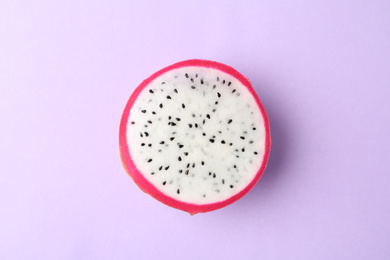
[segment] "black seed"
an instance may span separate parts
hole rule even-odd
[[[173,141],[175,138],[176,137],[172,137],[171,136],[170,141]]]
[[[130,123],[134,125],[136,123],[133,121]]]
[[[202,160],[201,165],[204,165],[204,161],[203,162]]]
[[[216,174],[214,172],[213,174],[213,178],[216,178]]]
[[[190,167],[190,163],[188,163],[186,167],[189,168]]]
[[[145,113],[146,113],[146,110],[143,110],[140,112]]]
[[[213,139],[208,140],[212,143],[214,143],[215,140]]]
[[[154,175],[156,173],[152,172],[151,171],[151,175]]]
[[[180,118],[176,118],[177,121],[181,121],[181,119]]]
[[[144,146],[145,144],[146,143],[141,143],[141,146]]]
[[[168,167],[165,167],[165,170],[168,170],[170,166],[166,166]]]
[[[225,84],[225,80],[224,81],[223,79],[222,84]]]
[[[213,173],[209,172],[209,176],[213,175],[211,174]]]
[[[236,149],[235,148],[235,152],[238,152],[240,150]]]
[[[146,137],[149,136],[148,132],[144,132]]]
[[[237,156],[236,154],[236,158],[239,158],[238,154]]]
[[[180,170],[179,169],[179,173],[182,173],[184,171]]]
[[[237,168],[237,166],[235,165],[232,167]]]
[[[163,168],[163,166],[160,166],[159,169],[160,172]]]
[[[220,142],[223,144],[225,144],[225,141],[223,140]]]
[[[188,152],[184,152],[184,155],[187,156],[188,156]]]
[[[191,129],[193,125],[192,124],[188,124],[188,125]]]
[[[228,82],[228,86],[232,85],[231,84],[231,82]]]
[[[177,93],[178,93],[177,89],[174,89],[174,92]]]
[[[193,89],[197,88],[195,86],[191,86],[192,90]]]
[[[161,102],[159,106],[161,108],[163,108],[163,104]]]
[[[160,144],[164,144],[166,142],[162,141],[161,140]]]
[[[147,126],[149,125],[144,125],[145,128],[149,127]]]
[[[166,181],[165,181],[161,184],[166,185]]]
[[[152,159],[150,159],[147,161],[148,163],[152,162]]]
[[[193,77],[192,79],[191,77],[191,82],[195,83],[194,82]]]
[[[195,123],[195,128],[199,127],[197,126],[199,125]]]
[[[176,124],[177,123],[171,122],[171,126],[176,126]]]
[[[246,138],[243,136],[239,137],[243,140]]]
[[[234,93],[236,92],[236,89],[235,89],[231,92]]]
[[[188,175],[189,174],[189,170],[186,170],[185,174]]]
[[[195,76],[197,79],[198,75],[198,74],[196,74]]]
[[[177,194],[180,194],[180,189],[178,189],[177,192]]]
[[[222,180],[222,184],[225,184],[225,180],[223,178]]]
[[[179,155],[178,160],[179,161],[183,160],[182,159]]]
[[[249,141],[250,145],[251,144],[255,142],[252,140]]]
[[[218,103],[218,101],[216,101],[215,104],[216,106]]]
[[[169,95],[165,98],[170,99],[171,99],[171,97]]]
[[[201,80],[201,84],[204,84],[204,82],[202,78]]]
[[[244,152],[245,152],[245,148],[242,148],[241,151]]]
[[[204,133],[201,135],[206,136],[206,134]]]
[[[217,79],[218,82],[220,80],[218,76]]]
[[[195,117],[196,116],[193,112],[192,115],[192,117]]]
[[[218,91],[217,93],[218,99],[219,97],[220,99],[221,95]]]
[[[254,154],[257,155],[258,154],[255,150]]]
[[[150,144],[148,144],[149,147],[153,147],[152,146],[151,142]]]
[[[232,123],[232,119],[229,119],[228,122],[228,124]]]
[[[208,114],[205,116],[209,119],[210,119],[210,115]]]
[[[172,117],[170,116],[168,116],[168,118],[170,121]]]
[[[158,152],[161,152],[163,150],[159,149]]]
[[[231,185],[230,184],[230,188],[233,188],[235,186]]]
[[[140,137],[143,137],[143,135],[144,134],[140,133]]]
[[[204,195],[203,193],[203,197],[206,197],[205,193]]]
[[[155,115],[157,113],[155,111],[151,111],[153,112],[151,113]]]
[[[179,143],[179,147],[180,149],[184,147],[184,145],[180,144]]]
[[[165,82],[160,83],[163,85],[167,83]]]
[[[213,85],[213,89],[217,88],[216,87],[216,85]]]
[[[183,110],[185,107],[184,102],[182,105]]]
[[[193,162],[192,167],[195,168],[195,163],[194,164]]]
[[[222,132],[223,131],[219,131],[217,132],[221,134]]]
[[[205,119],[203,119],[203,124],[205,124]]]
[[[256,130],[256,128],[251,128],[254,130]]]
[[[212,112],[216,112],[216,109],[213,109]]]
[[[150,120],[146,121],[150,124],[152,124],[152,121]]]
[[[232,146],[234,144],[230,143],[229,142],[229,146]]]
[[[153,94],[155,92],[151,89],[148,91]]]
[[[187,78],[190,76],[186,73],[185,76]]]

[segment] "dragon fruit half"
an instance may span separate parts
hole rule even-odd
[[[193,214],[215,210],[231,204],[245,195],[259,180],[266,166],[270,150],[270,134],[268,117],[259,99],[247,78],[231,67],[217,62],[204,60],[188,60],[174,64],[155,73],[140,84],[131,96],[123,112],[120,127],[120,152],[124,168],[142,190],[167,205]]]

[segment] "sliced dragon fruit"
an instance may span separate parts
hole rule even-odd
[[[269,123],[265,110],[247,78],[231,67],[217,62],[204,60],[187,60],[167,67],[155,73],[140,84],[131,96],[123,112],[120,127],[120,151],[124,168],[142,190],[167,205],[193,214],[215,210],[231,204],[245,195],[259,180],[266,166],[270,150],[270,136]]]

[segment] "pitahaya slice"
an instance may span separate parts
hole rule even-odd
[[[270,134],[268,117],[259,99],[247,78],[231,67],[217,62],[204,60],[187,60],[167,67],[155,73],[140,84],[131,96],[124,110],[120,126],[120,151],[124,168],[142,190],[167,205],[193,214],[215,210],[231,204],[245,195],[259,180],[266,166],[270,150]]]

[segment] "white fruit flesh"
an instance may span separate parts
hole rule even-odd
[[[200,205],[208,204],[226,200],[243,190],[254,178],[258,172],[263,162],[266,145],[264,119],[254,97],[240,81],[228,74],[216,69],[200,67],[184,67],[166,72],[155,79],[143,89],[137,98],[130,112],[126,135],[130,155],[135,165],[148,181],[164,194],[179,201]]]

